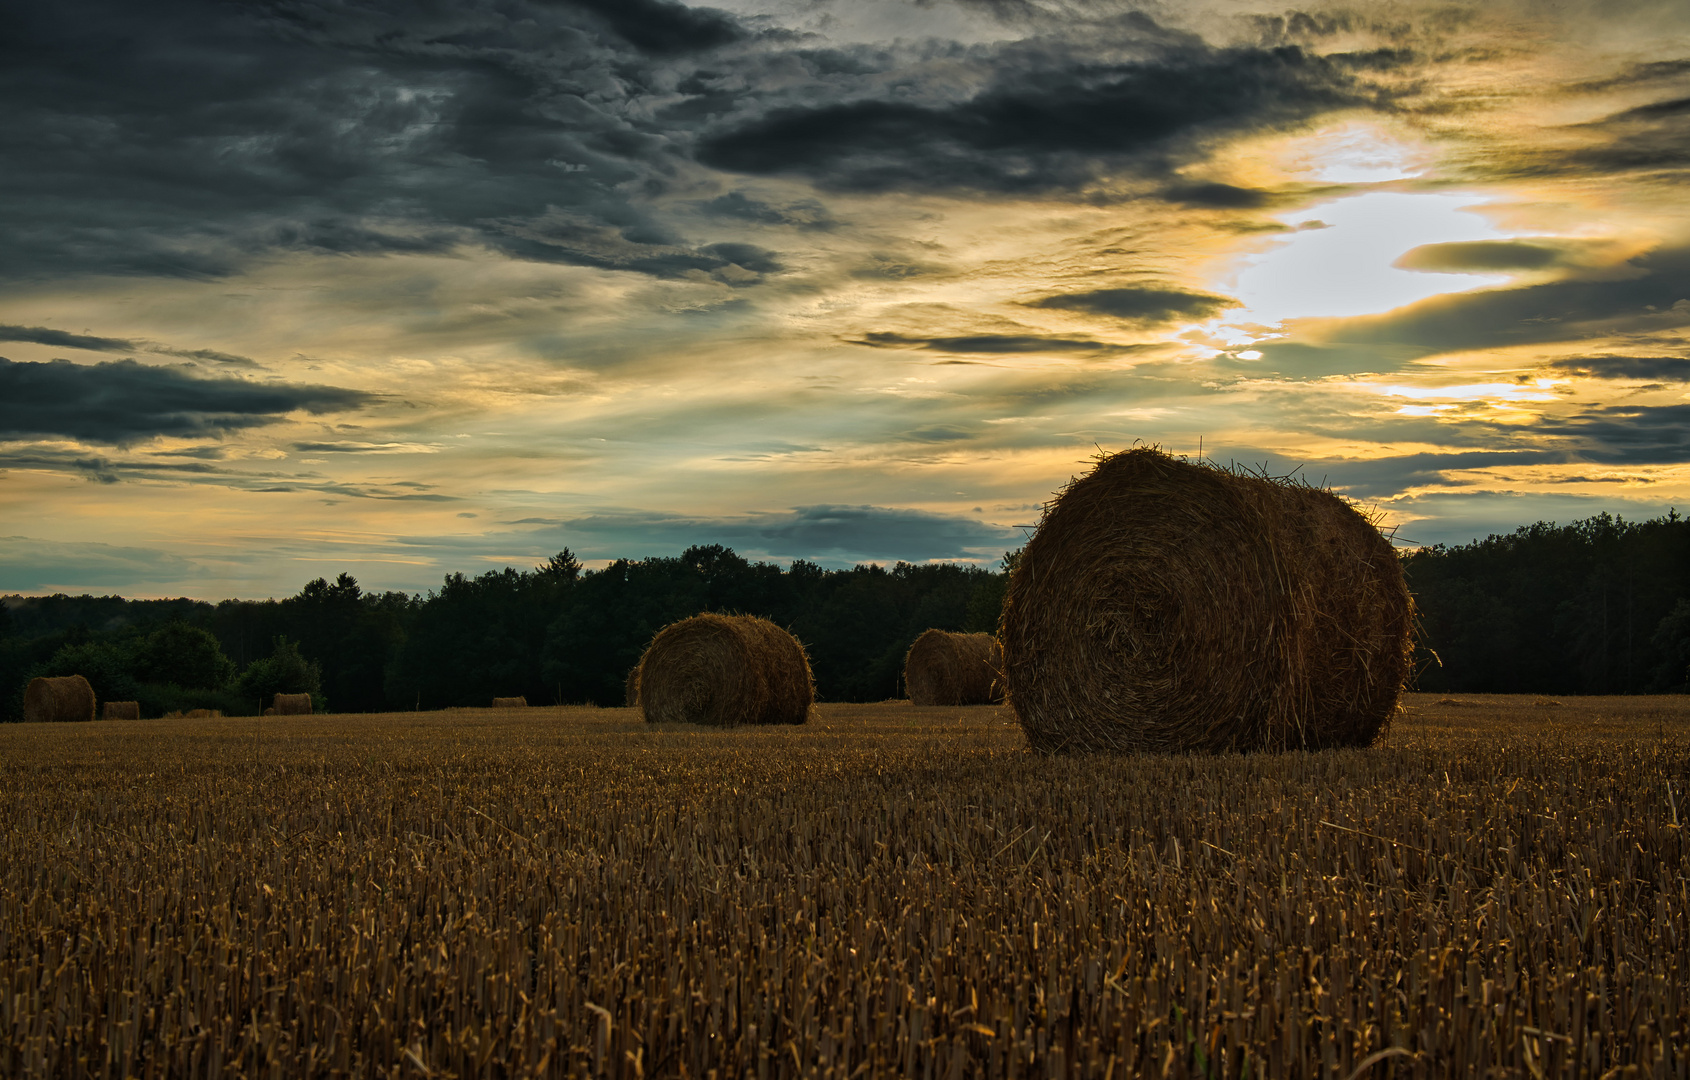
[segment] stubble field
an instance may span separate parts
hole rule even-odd
[[[1373,750],[1220,757],[1036,757],[1005,709],[823,705],[807,727],[719,732],[643,725],[634,711],[566,708],[293,718],[152,721],[0,728],[0,1076],[1226,1076],[1690,1076],[1689,700],[1418,697]]]

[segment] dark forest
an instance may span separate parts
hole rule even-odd
[[[493,696],[523,695],[532,704],[622,704],[625,676],[659,627],[703,610],[760,614],[792,629],[809,650],[820,700],[873,701],[899,697],[903,654],[923,629],[990,631],[996,624],[1013,552],[994,570],[947,563],[829,570],[800,560],[787,567],[749,561],[718,545],[673,556],[619,561],[588,571],[566,550],[535,569],[449,575],[428,595],[365,592],[350,575],[309,581],[295,597],[262,601],[127,600],[113,596],[7,597],[0,609],[0,717],[20,720],[23,685],[34,675],[84,674],[101,700],[140,700],[144,716],[197,707],[250,715],[272,693],[311,691],[323,710],[361,712],[487,705]],[[1602,515],[1567,525],[1542,522],[1462,546],[1431,546],[1403,554],[1403,565],[1420,612],[1416,689],[1444,693],[1620,694],[1686,691],[1690,673],[1690,524],[1674,513],[1638,523]]]

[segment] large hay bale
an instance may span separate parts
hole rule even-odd
[[[138,720],[140,716],[140,710],[138,701],[108,701],[103,704],[102,711],[102,717],[106,720]]]
[[[273,707],[276,715],[310,715],[313,711],[312,701],[310,693],[288,694],[279,693],[274,696]]]
[[[906,691],[912,704],[950,706],[984,704],[1002,700],[1000,673],[1001,650],[993,636],[982,633],[962,634],[930,628],[917,638],[907,653],[904,674]]]
[[[625,680],[625,707],[639,707],[639,667],[637,665],[629,670]]]
[[[24,718],[26,722],[55,722],[92,721],[95,716],[95,695],[89,682],[80,674],[64,677],[36,677],[26,685],[24,701]]]
[[[1000,626],[1008,698],[1033,748],[1173,752],[1221,752],[1370,745],[1393,717],[1409,670],[1413,609],[1396,554],[1372,523],[1335,493],[1175,459],[1156,449],[1137,449],[1100,458],[1093,472],[1070,483],[1050,505],[1011,576]]]
[[[703,614],[668,625],[656,634],[638,664],[638,700],[647,722],[683,722],[722,726],[745,724],[803,724],[814,698],[813,680],[805,650],[793,635],[771,622],[754,616]]]
[[[492,702],[492,708],[524,708],[528,706],[524,695],[514,697],[493,697]]]

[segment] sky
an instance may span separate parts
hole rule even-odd
[[[313,577],[350,572],[368,589],[428,590],[449,573],[532,566],[566,547],[591,566],[720,542],[753,559],[848,564],[960,559],[990,566],[1026,538],[1044,503],[1097,454],[1143,444],[1330,485],[1376,516],[1401,544],[1459,543],[1532,522],[1690,507],[1690,5],[1672,2],[1137,3],[1076,0],[575,0],[68,1],[0,7],[0,590],[215,598],[288,596]]]

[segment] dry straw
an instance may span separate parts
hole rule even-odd
[[[273,705],[275,715],[310,715],[313,711],[312,699],[309,693],[291,694],[283,694],[277,693],[274,698]]]
[[[1373,523],[1336,494],[1290,480],[1240,473],[1142,448],[1100,457],[1093,472],[1070,483],[1050,505],[1010,579],[1000,630],[1009,699],[1034,749],[1217,752],[1370,745],[1393,717],[1409,667],[1413,608],[1395,552]]]
[[[639,667],[637,665],[629,670],[625,682],[625,707],[639,707]]]
[[[965,634],[929,629],[917,638],[906,655],[905,686],[911,702],[916,705],[952,706],[986,704],[1002,700],[1000,674],[1002,652],[994,638],[984,633]]]
[[[106,720],[138,720],[140,716],[139,704],[135,701],[108,701],[103,704],[102,711],[102,717]]]
[[[516,696],[514,697],[493,697],[492,702],[492,708],[526,708],[527,704],[525,696]]]
[[[92,721],[95,716],[95,695],[89,682],[81,674],[64,677],[36,677],[26,685],[24,700],[24,718],[26,722]]]
[[[685,722],[727,727],[742,724],[803,724],[814,698],[813,680],[805,650],[793,635],[768,620],[746,615],[703,614],[671,624],[658,632],[642,657],[637,672],[639,702],[647,722]]]

